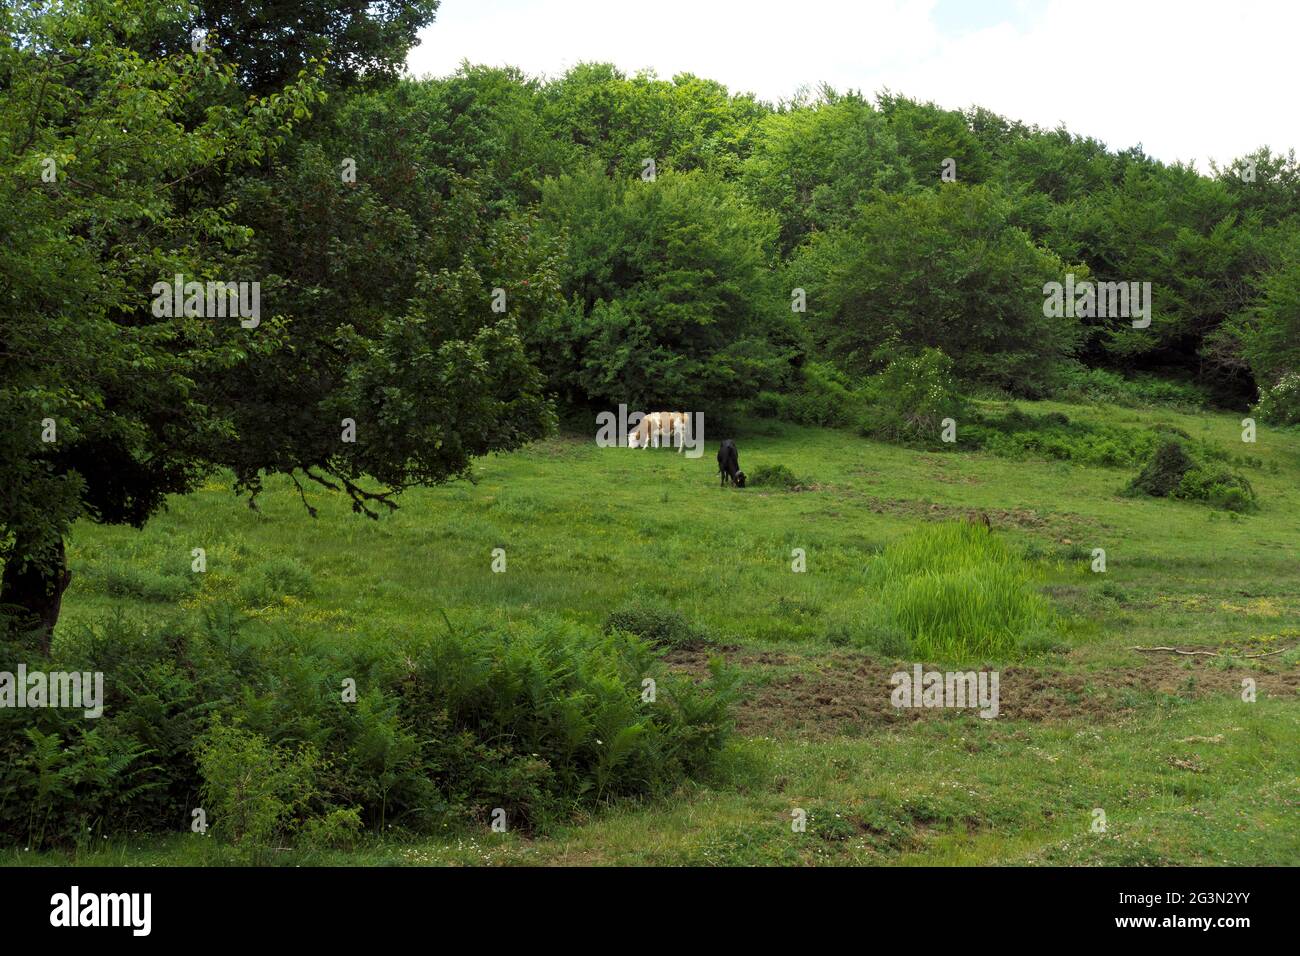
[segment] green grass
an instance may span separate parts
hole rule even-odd
[[[310,640],[365,641],[443,627],[450,620],[539,621],[554,615],[598,630],[615,609],[649,605],[678,612],[708,643],[694,654],[722,653],[740,667],[754,696],[737,741],[716,776],[649,805],[623,804],[536,839],[473,830],[415,842],[384,833],[344,852],[282,851],[279,861],[345,863],[1300,863],[1297,655],[1246,656],[1300,645],[1300,435],[1264,428],[1253,446],[1240,443],[1239,415],[1021,403],[1110,428],[1177,427],[1228,456],[1245,456],[1260,510],[1241,516],[1180,500],[1133,499],[1118,494],[1133,470],[957,450],[925,452],[872,442],[847,432],[755,422],[746,433],[711,436],[702,460],[660,450],[599,449],[589,437],[566,436],[475,465],[475,481],[407,493],[398,513],[375,523],[326,492],[314,499],[322,518],[311,520],[289,482],[272,481],[253,512],[218,477],[138,531],[79,524],[70,543],[73,584],[64,602],[64,622],[74,628],[123,608],[146,621],[228,602]],[[978,659],[985,667],[1031,667],[1024,707],[987,722],[967,714],[874,718],[874,668]],[[69,853],[0,855],[0,863],[228,863],[215,841],[192,835],[110,840]],[[984,510],[992,517],[996,553],[971,554],[941,570],[914,563],[935,539],[920,533]],[[744,471],[783,466],[802,479],[798,489],[719,489],[712,453],[718,438],[735,436]],[[1238,662],[1144,654],[1129,648],[1156,645],[1229,650]],[[901,621],[915,646],[869,638],[881,619]],[[1239,693],[1244,672],[1270,688],[1246,704]],[[191,549],[206,549],[207,573],[190,572]],[[793,809],[808,811],[807,832],[789,827]],[[1091,832],[1092,810],[1102,808],[1107,833]],[[1105,549],[1106,573],[1093,573],[1093,549]],[[505,550],[507,569],[493,573],[493,549]],[[846,699],[859,695],[865,710],[845,714]],[[1050,617],[1050,641],[1030,639]]]
[[[943,524],[925,527],[890,545],[870,567],[870,575],[886,625],[900,630],[905,640],[905,653],[922,659],[964,662],[1011,659],[1019,655],[1030,637],[1056,626],[1048,600],[1033,588],[1033,576],[1027,562],[984,527],[967,524]]]

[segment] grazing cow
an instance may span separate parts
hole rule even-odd
[[[726,487],[729,480],[738,488],[743,488],[745,484],[745,475],[738,467],[738,451],[733,440],[728,439],[722,442],[718,452],[717,459],[721,476],[721,487]]]
[[[978,511],[967,515],[966,521],[971,524],[983,528],[991,533],[992,531],[991,522],[987,513],[983,511]]]
[[[635,448],[661,447],[666,444],[676,444],[680,452],[684,450],[686,437],[690,428],[689,415],[683,412],[652,412],[644,416],[638,425],[628,436],[628,447]]]

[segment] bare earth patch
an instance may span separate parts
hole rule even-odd
[[[789,671],[788,665],[799,662],[773,652],[753,653],[734,648],[702,649],[677,650],[665,659],[673,670],[697,676],[706,673],[708,657],[719,654],[728,662],[749,669],[772,665],[785,671],[754,687],[737,710],[737,730],[745,736],[814,737],[852,736],[872,729],[919,720],[951,719],[975,713],[974,709],[894,708],[890,701],[892,673],[910,669],[911,664],[878,662],[864,655],[838,653],[817,663],[814,670]],[[1300,697],[1300,670],[1273,672],[1245,668],[1223,669],[1199,660],[1159,659],[1140,665],[1083,673],[1031,666],[1010,666],[999,670],[999,719],[1050,722],[1078,719],[1107,723],[1131,714],[1139,703],[1162,695],[1197,698],[1218,694],[1240,695],[1243,677],[1254,678],[1259,696]]]

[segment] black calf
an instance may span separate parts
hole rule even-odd
[[[738,469],[738,451],[733,440],[728,439],[722,442],[718,452],[717,459],[721,476],[721,487],[725,487],[729,480],[737,487],[741,488],[745,487],[745,474]]]

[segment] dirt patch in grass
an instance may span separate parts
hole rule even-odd
[[[869,497],[868,504],[874,513],[919,517],[933,521],[963,521],[984,513],[988,516],[993,529],[1012,527],[1076,538],[1089,531],[1108,530],[1109,526],[1095,519],[1072,513],[1045,513],[1030,509],[1005,509],[964,507],[907,499],[888,499]]]
[[[662,659],[672,670],[698,677],[708,676],[708,660],[713,657],[722,657],[728,664],[745,668],[764,667],[786,667],[796,661],[790,655],[771,651],[752,651],[733,644],[688,647],[669,650]]]
[[[759,654],[715,648],[730,663],[748,669],[773,665],[782,671],[754,684],[737,711],[737,730],[746,736],[813,737],[851,736],[876,728],[919,720],[959,719],[976,713],[976,709],[932,708],[894,708],[891,703],[891,675],[912,665],[879,662],[862,655],[839,653],[814,662],[811,669],[792,658],[768,652]],[[1046,722],[1082,719],[1092,722],[1114,722],[1166,697],[1193,699],[1219,694],[1240,694],[1242,678],[1254,678],[1259,696],[1300,696],[1300,671],[1265,672],[1243,668],[1225,669],[1194,659],[1188,666],[1182,658],[1091,672],[1071,672],[1043,667],[1013,666],[999,669],[999,720]],[[708,651],[682,650],[667,659],[672,669],[698,676],[707,672]]]

